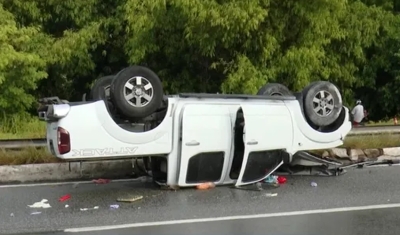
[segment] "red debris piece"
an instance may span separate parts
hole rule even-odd
[[[282,176],[278,176],[277,180],[279,184],[285,184],[287,180],[286,178]]]
[[[215,184],[211,182],[205,182],[207,183],[202,183],[198,185],[197,186],[196,188],[200,190],[205,190],[210,189],[215,187]]]
[[[59,198],[59,201],[62,202],[69,200],[71,197],[71,196],[72,195],[68,194],[66,195],[65,195]]]
[[[99,184],[106,184],[110,182],[110,180],[108,179],[96,179],[98,180],[93,180],[94,183]]]

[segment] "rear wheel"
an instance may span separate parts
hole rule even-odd
[[[136,119],[137,118],[143,118],[150,115],[154,112],[161,106],[163,98],[163,90],[161,82],[158,76],[148,68],[140,66],[131,66],[120,71],[115,77],[111,85],[110,92],[111,99],[118,110],[121,114],[128,118]]]
[[[103,96],[102,92],[105,91],[105,96],[106,96],[108,100],[110,96],[110,87],[114,78],[113,74],[109,76],[102,77],[98,79],[97,79],[93,86],[91,90],[90,96],[92,100],[101,100]]]
[[[257,93],[257,95],[274,96],[293,96],[292,92],[285,86],[281,84],[277,83],[269,83],[261,87]]]

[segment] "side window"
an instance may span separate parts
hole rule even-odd
[[[266,175],[277,167],[281,162],[285,153],[281,150],[270,150],[268,151],[264,151],[250,152],[243,176],[242,181],[244,183],[253,181],[260,180]]]
[[[222,152],[205,152],[195,155],[189,159],[187,172],[186,179],[186,183],[210,182],[219,181],[221,177],[223,169],[224,160],[225,152],[221,151]]]

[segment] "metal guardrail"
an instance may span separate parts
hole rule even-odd
[[[347,136],[360,136],[371,135],[394,134],[400,134],[400,126],[371,126],[367,127],[361,127],[353,128]],[[0,149],[20,149],[28,147],[47,147],[46,138],[38,138],[36,139],[16,139],[0,140]]]
[[[38,138],[36,139],[14,139],[0,140],[0,148],[7,149],[20,149],[28,147],[44,147],[47,145],[46,140],[45,138]]]
[[[348,135],[349,136],[353,136],[372,135],[393,134],[400,134],[400,126],[396,126],[390,125],[388,126],[369,126],[353,128]],[[1,141],[0,143],[1,145]]]

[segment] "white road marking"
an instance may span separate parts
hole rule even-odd
[[[265,218],[276,217],[293,216],[300,215],[319,214],[328,213],[343,212],[356,211],[369,210],[391,208],[400,208],[400,203],[395,204],[387,204],[353,207],[336,208],[328,209],[309,210],[301,211],[286,212],[276,213],[263,214],[249,215],[229,216],[225,217],[203,218],[196,219],[176,220],[167,221],[149,222],[118,225],[92,227],[76,228],[65,229],[64,232],[70,233],[95,231],[108,230],[129,228],[144,227],[154,226],[171,225],[185,224],[196,223],[209,222],[220,221],[237,220],[250,219]]]
[[[45,183],[41,183],[23,184],[3,185],[0,185],[0,188],[7,188],[26,187],[45,186],[49,186],[68,185],[81,184],[85,184],[94,183],[91,181],[70,181],[68,182],[61,182]],[[128,182],[139,181],[142,179],[140,178],[136,179],[123,179],[111,180],[110,184],[111,183],[124,182]]]

